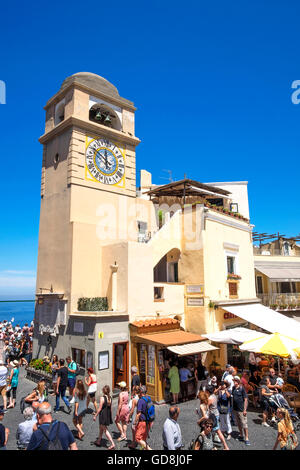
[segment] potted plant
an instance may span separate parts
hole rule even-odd
[[[241,280],[241,276],[237,274],[233,273],[228,273],[227,278],[229,280]]]

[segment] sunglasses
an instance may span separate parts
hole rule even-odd
[[[213,426],[209,424],[208,424],[206,425],[205,426],[205,427],[209,427],[212,428]]]

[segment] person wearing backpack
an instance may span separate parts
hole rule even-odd
[[[45,402],[40,404],[37,410],[37,415],[38,425],[37,430],[34,431],[27,447],[27,450],[78,450],[74,437],[66,424],[62,422],[53,419],[51,413],[51,406],[49,402]]]
[[[75,401],[75,399],[73,395],[73,392],[75,388],[76,382],[76,375],[78,375],[78,370],[76,362],[72,360],[72,359],[69,355],[66,359],[67,364],[68,376],[69,397],[72,397],[69,404],[73,404]]]
[[[298,445],[298,440],[296,435],[294,429],[288,410],[284,408],[277,408],[277,417],[279,418],[278,427],[278,433],[276,441],[272,450],[276,450],[278,443],[280,443],[280,450],[295,450]]]
[[[147,391],[146,386],[141,386],[140,389],[139,400],[138,400],[136,417],[134,422],[135,430],[135,438],[136,442],[140,445],[142,449],[148,450],[152,450],[147,443],[147,439],[151,423],[153,423],[153,411],[154,405],[153,405],[150,397],[146,395]]]
[[[213,421],[210,419],[205,418],[201,418],[197,423],[201,429],[201,431],[196,440],[192,442],[189,448],[191,450],[216,450],[218,449],[214,446],[212,429],[213,427]]]

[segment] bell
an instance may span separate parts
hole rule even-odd
[[[102,119],[102,115],[100,111],[98,110],[95,116],[95,118],[97,121],[101,121]]]
[[[104,124],[111,124],[111,119],[109,115],[109,114],[105,117]]]

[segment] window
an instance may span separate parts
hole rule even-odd
[[[55,108],[54,124],[57,125],[65,119],[65,99],[64,99],[58,103]]]
[[[168,270],[167,274],[167,278],[168,282],[174,282],[174,283],[178,282],[178,263],[176,262],[168,262],[167,265]]]
[[[138,241],[141,242],[146,242],[147,240],[147,222],[139,221],[137,221],[138,229]]]
[[[163,300],[164,292],[164,287],[154,287],[154,300]]]
[[[236,268],[235,257],[233,256],[227,256],[227,273],[230,274],[236,274]]]
[[[76,348],[72,348],[72,357],[73,361],[74,361],[80,365],[80,367],[85,367],[85,350],[78,349]]]
[[[257,293],[259,294],[263,294],[263,285],[262,276],[258,276],[256,277],[257,285]]]

